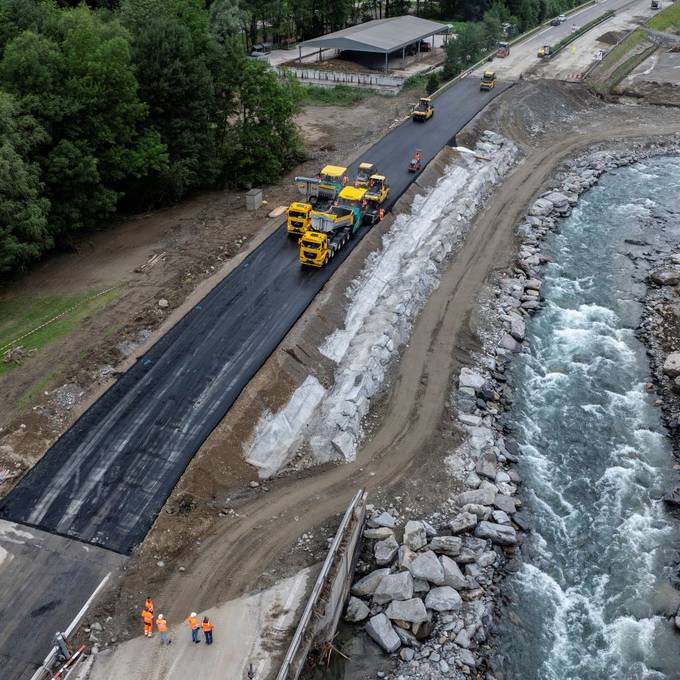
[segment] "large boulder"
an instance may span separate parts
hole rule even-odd
[[[409,566],[418,555],[403,544],[399,549],[398,554],[397,563],[400,570],[404,570],[409,568]]]
[[[390,514],[386,512],[383,512],[378,515],[371,518],[368,522],[370,526],[377,527],[385,527],[391,529],[396,526],[396,519]]]
[[[463,367],[460,372],[459,381],[459,387],[468,387],[476,390],[480,389],[485,382],[484,377],[475,371],[467,367]]]
[[[352,594],[359,597],[365,597],[373,594],[383,579],[385,577],[390,574],[390,568],[383,568],[381,569],[375,570],[355,583],[350,590]]]
[[[403,541],[406,546],[412,550],[415,551],[419,550],[427,544],[427,538],[425,528],[422,522],[416,521],[408,521],[405,527]]]
[[[383,566],[391,564],[395,557],[399,549],[399,545],[394,537],[392,536],[384,540],[377,542],[374,547],[374,553],[377,566]]]
[[[502,511],[508,514],[512,514],[516,512],[516,501],[513,497],[498,493],[494,496],[493,504],[497,509]]]
[[[650,273],[649,277],[652,282],[660,286],[677,286],[680,281],[680,271],[675,269],[659,269]]]
[[[467,512],[463,512],[454,517],[449,524],[452,534],[459,534],[473,529],[477,524],[478,519],[475,514]]]
[[[456,590],[449,586],[442,586],[431,589],[428,593],[425,599],[425,606],[430,609],[440,612],[447,611],[452,611],[460,608],[462,604],[462,599]]]
[[[665,359],[663,367],[663,371],[668,377],[673,378],[680,376],[680,352],[671,352]]]
[[[497,457],[493,451],[489,450],[484,453],[478,460],[476,464],[475,469],[478,475],[494,480],[497,473]]]
[[[395,620],[404,621],[408,623],[420,623],[428,620],[428,614],[422,600],[418,597],[403,601],[392,601],[385,612],[388,619]]]
[[[371,618],[366,626],[366,630],[369,636],[387,653],[392,653],[399,649],[401,645],[400,640],[387,616],[383,612]]]
[[[370,612],[368,606],[363,601],[356,597],[351,596],[347,605],[345,615],[345,619],[347,622],[354,623],[365,620],[369,616]]]
[[[413,594],[413,578],[410,572],[406,571],[402,571],[394,574],[389,574],[383,577],[373,594],[373,602],[377,604],[386,604],[394,600],[407,600],[412,598]]]
[[[429,548],[434,552],[438,554],[444,554],[453,557],[457,556],[460,552],[462,545],[462,538],[455,536],[434,536],[429,543]]]
[[[444,573],[441,564],[433,551],[429,550],[418,555],[414,561],[410,564],[409,569],[412,577],[425,580],[436,585],[442,585],[444,581]]]
[[[515,529],[510,526],[498,524],[482,520],[476,528],[474,534],[479,538],[488,539],[500,545],[509,546],[517,544],[517,535]]]
[[[496,493],[494,489],[486,488],[478,488],[480,489],[471,490],[460,493],[456,496],[456,502],[461,507],[468,504],[473,504],[485,506],[489,506],[493,505]]]
[[[367,540],[385,540],[389,538],[394,535],[392,529],[385,527],[379,527],[375,528],[368,528],[364,530],[363,535]]]
[[[462,507],[462,511],[465,512],[471,513],[477,516],[478,520],[488,520],[492,513],[492,509],[486,506],[475,504],[470,503]]]
[[[531,216],[535,216],[539,217],[548,216],[552,212],[553,208],[553,203],[545,198],[538,198],[534,203],[529,210],[528,213]]]
[[[461,571],[456,562],[444,555],[440,557],[440,559],[444,573],[444,585],[453,587],[454,589],[459,590],[464,588],[468,585],[467,580]]]

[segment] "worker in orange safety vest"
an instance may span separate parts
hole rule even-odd
[[[163,614],[159,614],[156,623],[157,628],[161,638],[161,644],[169,645],[172,641],[169,637],[168,630],[168,626]]]
[[[144,607],[146,611],[149,611],[153,616],[154,610],[154,608],[153,601],[150,596],[147,596]]]
[[[191,629],[192,639],[193,643],[200,643],[199,636],[200,626],[198,618],[196,612],[192,612],[188,618],[186,619]]]
[[[148,637],[153,637],[152,631],[153,625],[153,614],[146,609],[141,613],[144,624],[144,635]]]
[[[205,639],[206,644],[210,645],[213,641],[213,625],[208,618],[209,617],[204,617],[202,624],[202,629],[204,633]]]

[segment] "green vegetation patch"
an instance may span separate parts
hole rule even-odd
[[[326,87],[311,85],[309,86],[301,86],[302,93],[301,100],[303,104],[320,105],[350,106],[359,102],[365,99],[372,94],[370,91],[345,85],[339,85],[332,87]]]
[[[660,31],[664,31],[670,28],[676,28],[680,27],[680,2],[676,2],[664,9],[646,22],[646,25],[651,29]]]
[[[47,296],[43,297],[21,296],[0,300],[0,356],[4,356],[8,350],[20,346],[27,352],[40,349],[76,330],[87,316],[105,307],[120,295],[120,288],[101,292],[91,291],[77,295]],[[0,375],[12,369],[17,364],[0,361]]]

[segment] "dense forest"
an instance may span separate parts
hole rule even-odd
[[[299,86],[270,70],[265,63],[247,56],[253,45],[263,42],[286,44],[364,21],[412,12],[430,18],[468,22],[448,50],[446,75],[451,76],[498,38],[503,21],[513,21],[520,31],[568,7],[572,0],[408,0],[27,0],[1,0],[0,5],[0,274],[20,270],[56,246],[68,243],[76,231],[94,226],[119,211],[138,210],[174,202],[193,190],[221,185],[244,186],[270,182],[301,158],[301,145],[293,120],[300,101]]]

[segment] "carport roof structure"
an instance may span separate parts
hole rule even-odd
[[[439,33],[449,33],[449,25],[407,15],[371,21],[344,29],[303,42],[303,46],[317,47],[323,50],[328,49],[347,50],[388,54],[406,46]]]

